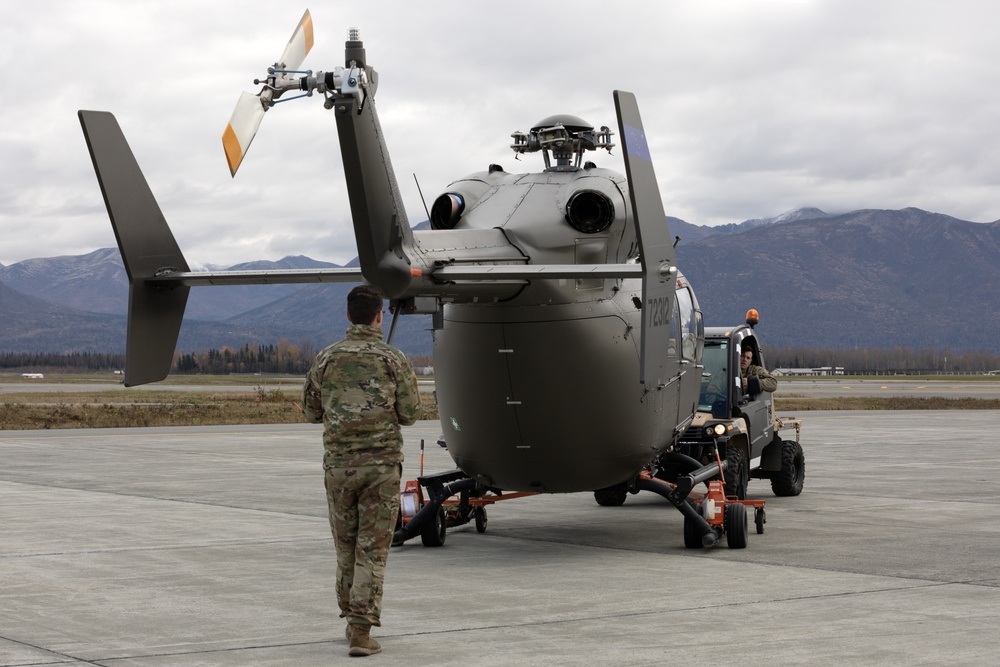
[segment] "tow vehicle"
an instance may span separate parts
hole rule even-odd
[[[645,476],[647,489],[652,480],[666,482],[676,497],[680,490],[721,537],[724,533],[731,547],[743,548],[747,508],[753,507],[757,533],[763,533],[766,517],[764,500],[745,500],[750,478],[770,480],[773,493],[778,496],[796,496],[802,492],[805,474],[804,454],[799,440],[802,420],[775,416],[773,392],[761,391],[757,383],[752,382],[746,391],[742,386],[739,361],[744,349],[753,351],[753,365],[765,366],[755,327],[759,319],[757,310],[750,309],[745,323],[734,327],[706,327],[701,388],[697,410],[691,422],[671,450],[660,455]],[[595,501],[604,506],[622,505],[629,493],[638,493],[640,484],[624,483],[595,491]],[[685,545],[692,549],[703,546],[702,535],[685,513]],[[709,486],[707,494],[695,493],[689,488],[692,475]],[[713,462],[717,472],[711,473]]]
[[[727,463],[725,474],[727,493],[745,499],[749,478],[770,479],[773,493],[778,496],[796,496],[802,492],[805,474],[804,456],[800,441],[801,419],[775,417],[773,392],[762,391],[753,381],[745,392],[742,386],[739,359],[747,348],[753,352],[753,365],[765,366],[755,329],[758,319],[757,311],[752,309],[747,314],[746,324],[735,327],[706,327],[703,361],[704,367],[698,408],[692,423],[679,438],[676,451],[700,461],[705,460],[712,448],[717,447],[720,455]],[[783,438],[780,432],[794,430],[794,437]]]

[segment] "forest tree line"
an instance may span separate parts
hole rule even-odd
[[[762,350],[767,368],[803,368],[842,367],[846,374],[930,374],[947,373],[980,374],[1000,369],[1000,355],[980,352],[955,353],[949,350],[934,349],[914,350],[904,346],[891,349],[868,348],[844,350],[764,345]],[[280,374],[305,375],[319,350],[309,341],[303,341],[296,345],[284,338],[274,344],[227,347],[196,352],[175,352],[171,372],[182,374]],[[125,368],[125,355],[121,353],[74,352],[70,353],[7,353],[0,353],[0,370],[11,372],[40,372],[61,370],[75,372],[110,372]],[[412,358],[414,367],[433,366],[433,360],[428,357]]]
[[[934,349],[912,350],[907,347],[898,347],[891,349],[870,348],[852,349],[821,349],[801,347],[774,347],[762,345],[765,364],[769,369],[782,368],[805,368],[842,367],[846,375],[873,374],[981,374],[1000,369],[1000,355],[978,352],[955,353],[949,350]]]
[[[286,339],[282,339],[277,344],[263,345],[244,345],[238,348],[225,347],[194,353],[176,353],[171,371],[182,374],[205,374],[222,375],[236,373],[250,373],[304,375],[309,369],[319,351],[310,341],[303,341],[298,345],[292,344]],[[414,366],[425,366],[430,364],[427,358],[416,357],[411,360]]]

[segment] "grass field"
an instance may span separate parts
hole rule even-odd
[[[25,391],[10,391],[0,394],[0,430],[247,424],[302,423],[299,405],[301,386],[299,378],[267,377],[247,375],[207,376],[172,376],[165,381],[142,389],[122,388],[119,375],[61,375],[49,374],[42,382],[59,384],[59,391],[30,391],[27,386],[41,381],[0,375],[0,382],[7,385],[25,384]],[[810,398],[794,394],[795,380],[790,380],[778,403],[780,415],[812,410],[954,410],[1000,409],[1000,400],[991,399],[923,397],[919,398],[885,397]],[[930,376],[906,379],[962,381],[997,381],[986,376]],[[423,419],[438,419],[438,412],[432,394],[421,395],[424,403]],[[172,389],[158,389],[160,385],[172,387],[194,386],[246,387],[237,391],[221,389],[217,391]],[[108,383],[108,390],[72,391],[73,384],[99,384]],[[810,378],[809,382],[826,381],[841,383],[851,378]]]

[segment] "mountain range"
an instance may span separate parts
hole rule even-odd
[[[771,218],[713,227],[696,225],[668,217],[671,233],[681,238],[677,246],[678,265],[695,289],[707,326],[742,323],[747,309],[756,308],[760,314],[759,333],[766,344],[831,348],[938,348],[962,351],[992,351],[1000,347],[1000,296],[994,288],[1000,281],[1000,222],[976,223],[913,208],[898,210],[861,210],[833,216],[815,208],[802,208]],[[124,349],[128,283],[117,249],[102,249],[83,255],[33,259],[0,268],[0,352],[118,352]],[[275,342],[284,337],[294,343],[310,341],[314,349],[340,337],[346,327],[344,300],[349,284],[193,287],[177,347],[183,351]],[[402,317],[394,341],[411,356],[431,354],[428,316]],[[230,270],[336,267],[301,255],[231,266]]]

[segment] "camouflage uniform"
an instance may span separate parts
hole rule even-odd
[[[414,423],[418,415],[420,402],[415,374],[410,363],[401,352],[383,342],[381,328],[367,325],[350,325],[345,339],[326,348],[318,355],[306,378],[303,394],[303,408],[307,421],[324,423],[324,470],[331,527],[337,551],[337,573],[336,588],[341,614],[350,623],[379,626],[384,569],[395,526],[398,509],[403,442],[400,426]]]
[[[747,379],[751,377],[756,377],[759,384],[760,390],[770,392],[776,391],[778,382],[764,367],[752,364],[746,369],[741,369],[741,379]],[[748,391],[750,388],[750,384],[748,381],[747,385]]]

